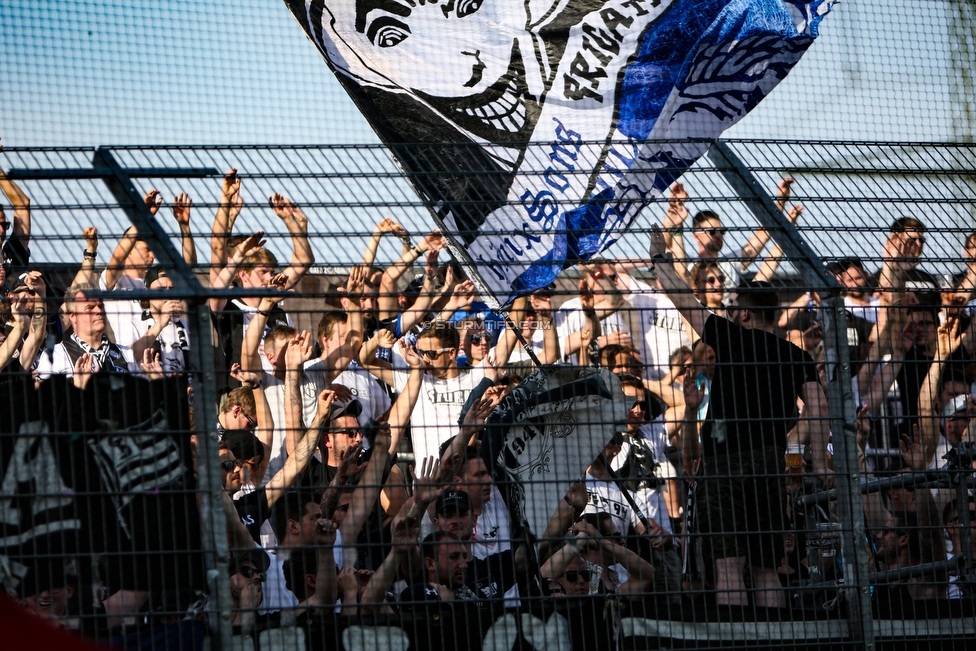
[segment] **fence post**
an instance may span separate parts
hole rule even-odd
[[[102,178],[163,267],[173,270],[171,278],[175,286],[192,291],[194,297],[190,302],[190,322],[191,340],[189,374],[192,382],[197,441],[197,489],[204,497],[200,501],[201,533],[212,607],[211,613],[218,616],[210,618],[211,648],[215,651],[231,647],[232,621],[229,577],[226,570],[230,551],[226,531],[223,502],[224,498],[217,442],[217,405],[211,323],[206,288],[202,286],[144,202],[142,197],[126,172],[107,148],[99,147],[94,156],[93,165],[107,169],[111,174]]]
[[[802,239],[796,229],[777,208],[774,200],[726,143],[717,140],[707,153],[711,161],[797,268],[807,287],[827,294],[821,304],[828,385],[827,394],[831,432],[833,437],[838,509],[842,527],[842,557],[847,560],[844,570],[845,583],[842,589],[850,607],[848,624],[851,637],[869,651],[875,648],[863,503],[860,494],[856,438],[856,423],[847,340],[846,312],[837,281],[825,271],[818,256]]]

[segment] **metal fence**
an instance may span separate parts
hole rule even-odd
[[[132,648],[411,648],[560,649],[831,645],[865,648],[973,637],[972,446],[967,423],[976,410],[972,322],[976,284],[976,147],[917,143],[719,141],[681,181],[687,194],[659,197],[598,263],[570,268],[525,306],[513,305],[507,327],[462,281],[470,266],[441,250],[426,207],[384,147],[106,147],[95,149],[5,149],[6,277],[2,389],[8,404],[0,431],[0,569],[7,592],[32,611],[81,634]],[[674,307],[690,294],[737,324],[757,321],[796,344],[800,371],[751,328],[709,351]],[[785,401],[755,445],[734,433],[753,426],[750,399]],[[652,224],[663,224],[682,289],[651,262]],[[483,403],[469,399],[487,369],[490,348],[501,370]],[[799,419],[781,386],[806,384],[819,386],[823,398],[804,392]],[[28,211],[30,264],[17,258]],[[135,352],[100,345],[102,329]],[[750,291],[735,292],[736,278],[767,281]],[[466,402],[470,418],[445,453]],[[782,179],[793,178],[790,196],[778,204]],[[734,386],[734,379],[763,377],[762,386]],[[436,474],[424,458],[445,455]],[[531,355],[509,333],[521,329]]]

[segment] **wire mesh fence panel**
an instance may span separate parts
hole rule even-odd
[[[471,260],[463,212],[526,207],[522,201],[486,197],[496,180],[471,164],[447,176],[400,172],[404,156],[443,168],[445,149],[421,145],[304,147],[112,147],[85,149],[5,149],[3,394],[9,407],[0,412],[0,541],[3,584],[28,610],[87,637],[140,648],[308,648],[569,649],[829,645],[862,647],[973,636],[972,419],[976,412],[972,314],[976,284],[975,149],[966,145],[746,140],[719,142],[660,196],[647,195],[639,215],[599,257],[561,270],[552,282],[501,308],[483,289],[502,259]],[[553,235],[600,238],[603,226],[574,230],[553,224]],[[449,211],[426,190],[457,183]],[[510,247],[516,234],[480,229]]]

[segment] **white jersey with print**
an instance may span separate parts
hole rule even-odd
[[[633,321],[639,323],[640,337],[635,337],[634,344],[638,349],[645,367],[644,377],[651,380],[659,380],[668,373],[670,354],[682,346],[690,346],[691,342],[681,316],[672,301],[663,293],[642,282],[628,277],[629,293],[627,300],[632,307]]]
[[[160,362],[164,371],[168,374],[185,371],[188,359],[184,358],[190,348],[190,334],[185,315],[178,318],[172,318],[168,324],[162,329],[156,339],[160,346]],[[132,324],[132,329],[136,335],[136,340],[141,339],[156,322],[147,312],[143,312]]]
[[[425,372],[417,404],[410,418],[412,444],[418,470],[423,459],[429,456],[439,457],[438,451],[440,444],[457,434],[461,409],[473,388],[478,385],[485,376],[486,366],[482,363],[466,371],[462,371],[457,377],[445,380],[437,379]],[[394,370],[394,388],[399,394],[405,389],[411,371]]]
[[[247,330],[254,318],[257,314],[258,308],[250,306],[238,299],[233,299],[231,302],[242,311],[243,319],[243,342],[246,337]],[[264,352],[264,343],[267,332],[271,329],[266,326],[259,345],[259,354],[261,359],[263,370],[267,373],[273,373],[273,369]],[[294,325],[290,315],[286,314],[287,324],[292,327]]]
[[[112,341],[120,345],[129,346],[140,337],[133,326],[133,322],[141,318],[143,310],[139,301],[121,299],[104,301],[105,316],[112,331]],[[122,274],[119,278],[113,291],[129,291],[145,289],[144,281]],[[98,281],[98,289],[109,291],[106,281],[107,269],[100,274]]]
[[[561,352],[566,350],[568,337],[589,324],[584,312],[579,298],[574,298],[565,302],[554,315],[554,319]],[[627,323],[620,311],[616,311],[600,321],[600,336],[618,332],[629,332]],[[579,357],[577,353],[567,355],[563,352],[563,360],[572,365],[579,365]],[[594,338],[598,333],[593,333]]]
[[[593,477],[588,471],[585,475],[585,482],[588,498],[583,513],[599,513],[604,512],[609,514],[618,530],[621,534],[626,535],[630,530],[631,523],[636,528],[638,521],[630,505],[617,485],[611,481],[606,481]]]
[[[358,419],[360,426],[365,426],[370,419],[379,420],[390,408],[391,400],[383,386],[367,371],[353,361],[346,369],[337,376],[333,382],[349,388],[354,398],[361,403],[363,410]],[[303,385],[303,409],[305,423],[310,424],[316,416],[318,394],[328,386],[326,382],[328,371],[325,360],[315,359],[305,363],[304,372],[308,382]]]
[[[272,374],[264,373],[262,377],[262,385],[274,422],[274,430],[268,466],[262,482],[262,486],[267,484],[283,466],[287,458],[287,448],[286,444],[287,430],[285,420],[285,383]],[[308,392],[305,386],[309,383],[303,373],[299,388],[302,395]]]

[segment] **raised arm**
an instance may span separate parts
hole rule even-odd
[[[389,452],[394,454],[405,431],[419,397],[423,379],[425,363],[415,349],[406,339],[401,339],[401,348],[404,358],[411,367],[410,375],[406,386],[400,394],[390,410],[389,419],[390,434],[391,436]]]
[[[765,257],[759,270],[753,280],[769,282],[773,280],[774,276],[784,258],[782,247],[775,242],[769,254]],[[804,210],[803,206],[797,205],[790,208],[786,215],[791,224],[796,224]]]
[[[263,369],[259,350],[261,341],[264,334],[270,312],[275,305],[285,298],[287,294],[283,294],[263,298],[245,334],[241,352],[241,366],[243,370],[260,373]]]
[[[217,276],[223,269],[228,257],[227,242],[233,228],[234,223],[241,210],[243,203],[240,192],[241,184],[240,178],[237,174],[237,169],[233,168],[223,178],[221,194],[212,228],[211,239],[211,257],[210,278],[211,286],[214,286]]]
[[[359,352],[358,364],[380,381],[391,387],[395,386],[394,372],[390,364],[383,360],[377,359],[375,355],[378,348],[392,348],[397,342],[396,338],[389,330],[379,329],[374,333],[373,337],[366,341]]]
[[[267,494],[268,508],[270,509],[304,471],[317,448],[322,432],[321,422],[327,419],[336,394],[332,391],[327,389],[321,392],[318,397],[318,412],[315,422],[304,433],[301,439],[289,454],[284,465],[268,483],[265,487]],[[286,381],[286,425],[289,429],[293,428],[301,428],[300,418],[301,414],[301,407],[295,410],[288,404],[293,394]],[[299,402],[301,398],[299,390]]]
[[[307,331],[303,331],[288,342],[285,352],[286,371],[284,408],[285,414],[285,432],[286,452],[289,456],[293,453],[305,431],[302,419],[303,400],[300,384],[303,373],[303,366],[312,348],[312,337]]]
[[[709,312],[695,297],[691,289],[675,268],[674,262],[667,254],[667,249],[662,232],[657,225],[653,225],[651,235],[650,254],[655,267],[657,278],[667,296],[674,304],[683,318],[689,323],[696,334],[700,336],[703,331]]]
[[[185,263],[193,268],[197,263],[197,255],[190,225],[190,215],[192,200],[189,196],[182,192],[174,198],[173,209],[174,217],[178,225],[180,231],[182,246],[182,253]]]
[[[430,250],[438,250],[445,245],[444,237],[435,231],[425,237],[416,245],[402,254],[399,259],[385,271],[382,276],[378,298],[379,318],[385,320],[398,313],[397,295],[398,297],[397,282],[421,255]]]
[[[393,234],[409,245],[409,234],[402,225],[388,217],[385,217],[376,225],[369,241],[363,255],[362,261],[362,265],[368,268],[374,264],[378,249],[383,235],[388,234]]]
[[[402,565],[408,564],[417,545],[417,540],[420,533],[420,519],[407,513],[407,504],[394,518],[391,527],[391,549],[381,565],[375,572],[363,590],[360,601],[361,604],[384,604],[386,594],[396,577],[398,568]]]
[[[98,233],[96,227],[88,226],[82,233],[86,245],[81,266],[69,286],[84,284],[88,284],[97,287],[97,274],[95,271],[95,263],[97,258],[98,238]]]
[[[105,271],[105,287],[109,290],[114,290],[124,271],[125,262],[135,245],[138,236],[138,232],[135,226],[130,226],[123,234],[115,248]],[[148,191],[144,198],[144,201],[152,215],[156,215],[162,203],[162,199],[158,191],[153,189]]]
[[[12,234],[17,236],[25,248],[29,246],[32,229],[30,199],[16,183],[7,177],[5,172],[0,169],[0,188],[12,204],[14,212],[13,216],[14,220]]]
[[[390,434],[381,427],[374,441],[372,454],[361,479],[353,494],[348,511],[344,517],[340,529],[343,541],[350,541],[344,548],[342,568],[354,567],[358,555],[353,541],[357,540],[360,532],[377,502],[390,457]]]
[[[760,227],[743,247],[740,252],[740,262],[742,271],[746,270],[762,252],[770,238],[770,233],[765,228]],[[776,207],[778,211],[783,212],[790,197],[791,193],[791,189],[794,179],[790,177],[786,177],[781,182],[778,189],[779,194],[776,203]],[[798,218],[799,215],[798,211],[792,219]]]
[[[939,428],[942,414],[937,412],[936,406],[942,377],[945,367],[953,353],[963,344],[964,332],[960,334],[960,324],[958,318],[950,317],[938,329],[938,343],[936,355],[920,388],[918,409],[923,448],[925,453],[925,466],[918,469],[925,469],[933,460],[938,445],[940,433]]]
[[[234,277],[239,267],[249,257],[256,254],[265,244],[264,231],[258,231],[238,244],[230,258],[226,260],[222,269],[216,274],[211,273],[211,289],[225,289],[231,286]],[[209,305],[212,312],[221,312],[228,302],[228,298],[209,298]]]
[[[314,258],[308,238],[308,220],[304,213],[287,198],[275,192],[269,199],[272,210],[283,222],[291,235],[293,246],[293,254],[288,268],[283,272],[286,278],[284,289],[290,289],[296,286],[314,262]]]
[[[24,333],[28,326],[27,315],[14,314],[12,320],[12,329],[0,346],[0,369],[5,368],[13,358],[14,354],[21,348]]]
[[[253,480],[256,486],[261,484],[270,461],[275,425],[273,416],[262,384],[263,370],[248,372],[242,371],[240,363],[235,361],[230,368],[230,377],[250,387],[255,405],[256,426],[255,435],[261,443],[264,453],[261,464],[256,468]]]
[[[47,325],[45,301],[46,293],[46,286],[40,271],[31,271],[25,279],[27,287],[35,293],[33,300],[29,304],[29,327],[27,336],[20,351],[20,361],[25,371],[29,371],[47,337]]]

